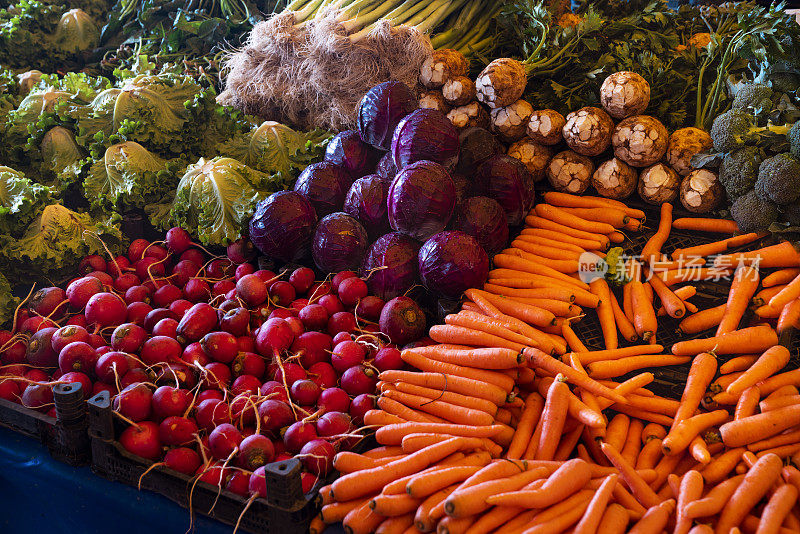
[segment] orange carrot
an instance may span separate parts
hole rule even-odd
[[[774,286],[787,284],[796,278],[800,273],[800,268],[792,267],[788,268],[779,269],[763,278],[761,283],[763,288],[769,288]]]
[[[706,389],[713,379],[716,373],[717,367],[717,359],[706,351],[697,355],[693,360],[681,398],[680,405],[675,416],[675,422],[673,426],[694,414],[701,402]]]
[[[715,259],[715,265],[738,265],[742,263],[750,264],[756,262],[761,269],[771,268],[778,268],[797,267],[800,263],[800,255],[789,240],[781,243],[746,252],[717,256]]]
[[[781,334],[789,328],[798,328],[800,325],[800,297],[783,306],[783,307],[779,315],[776,329],[778,334]]]
[[[759,403],[759,408],[762,413],[789,406],[796,404],[800,401],[800,395],[786,395],[784,396],[774,397],[772,396],[768,397]]]
[[[588,290],[588,285],[555,268],[549,266],[545,263],[530,260],[520,256],[501,253],[492,258],[496,267],[545,277],[567,287],[576,287]],[[577,261],[575,265],[577,268]]]
[[[380,446],[366,451],[361,455],[371,458],[383,458],[393,456],[397,456],[403,453],[402,448],[395,446],[383,447],[385,446]]]
[[[561,209],[563,212],[591,221],[603,222],[611,225],[615,228],[622,228],[629,224],[632,218],[623,211],[609,207],[607,208],[589,208],[570,207]]]
[[[567,193],[555,192],[548,192],[543,195],[546,203],[560,207],[589,208],[610,208],[620,210],[626,213],[630,217],[639,219],[643,219],[646,215],[643,211],[631,208],[624,203],[620,201],[603,197],[590,196],[586,195],[575,195]]]
[[[750,233],[727,238],[717,241],[700,245],[684,248],[680,248],[673,251],[672,256],[673,259],[684,259],[702,257],[708,257],[725,252],[729,249],[749,244],[758,240],[766,235],[763,233]]]
[[[757,532],[757,534],[776,534],[780,532],[780,528],[796,503],[798,496],[798,490],[795,486],[788,484],[783,484],[776,490],[770,498],[762,513]]]
[[[497,335],[488,333],[484,331],[460,326],[448,325],[433,325],[429,331],[429,335],[435,342],[446,344],[456,344],[469,345],[483,347],[494,347],[514,350],[515,351],[521,350],[528,343],[521,343],[518,341],[510,341]]]
[[[744,446],[770,437],[800,423],[800,405],[793,405],[729,422],[720,427],[720,432],[726,445],[730,447]]]
[[[565,530],[580,519],[588,506],[594,491],[590,490],[583,490],[576,493],[567,499],[543,511],[540,511],[530,522],[530,526],[523,534],[542,534],[556,532],[561,532]]]
[[[413,350],[419,353],[442,362],[463,366],[492,370],[501,370],[517,368],[524,362],[521,356],[513,350],[496,348],[468,348],[460,349],[441,346],[435,347],[420,347]],[[478,315],[473,312],[462,312],[457,314],[478,321]],[[489,323],[492,319],[484,316],[483,320]]]
[[[481,426],[448,424],[444,423],[426,423],[409,422],[405,423],[388,425],[378,429],[375,435],[377,442],[383,445],[398,445],[402,443],[402,439],[408,434],[431,433],[441,433],[449,436],[460,437],[470,437],[493,438],[505,430],[502,425]],[[419,453],[415,453],[408,456],[414,456]]]
[[[789,431],[767,439],[750,444],[749,444],[747,448],[752,451],[756,452],[780,446],[794,444],[800,442],[800,430],[796,430],[792,431]]]
[[[609,422],[606,432],[605,441],[615,449],[616,451],[622,451],[628,433],[630,422],[629,417],[623,414],[616,414]]]
[[[616,503],[612,503],[607,507],[597,528],[596,532],[606,534],[622,534],[626,532],[629,520],[629,514],[624,507]]]
[[[619,452],[607,443],[601,443],[600,447],[602,451],[611,463],[620,471],[620,475],[623,479],[639,502],[648,507],[654,506],[660,502],[659,498],[655,493],[628,462],[623,458]]]
[[[644,424],[640,419],[633,419],[630,422],[625,442],[621,450],[620,449],[621,454],[631,465],[635,465],[641,449],[641,435]]]
[[[643,247],[641,253],[642,258],[648,263],[657,259],[658,255],[660,255],[661,249],[669,236],[672,223],[672,204],[665,202],[661,206],[659,225],[657,230],[651,237]]]
[[[536,460],[551,460],[558,445],[559,439],[562,433],[567,413],[569,389],[562,375],[558,375],[548,391],[541,418],[542,428],[535,457]]]
[[[734,413],[734,420],[737,420],[754,415],[759,403],[761,393],[758,386],[751,386],[742,393],[737,402]]]
[[[706,232],[734,234],[740,232],[736,222],[732,220],[710,218],[690,217],[688,218],[679,218],[672,221],[672,228],[682,230],[686,230]]]
[[[492,384],[506,391],[510,392],[514,385],[514,382],[512,378],[499,372],[476,369],[440,361],[428,357],[427,354],[443,349],[442,347],[432,346],[404,350],[401,354],[402,358],[406,363],[423,371],[444,373],[450,375],[460,376],[467,378]]]
[[[662,449],[666,455],[673,455],[683,451],[688,447],[692,440],[705,430],[713,426],[721,424],[729,418],[729,413],[725,410],[716,410],[716,411],[699,414],[685,419],[677,423],[663,440]]]
[[[777,333],[768,325],[762,325],[742,329],[710,338],[689,340],[675,343],[672,348],[672,353],[679,356],[683,355],[692,356],[700,353],[714,351],[717,355],[736,354],[743,354],[761,352],[778,343]]]
[[[536,255],[554,260],[563,260],[567,259],[577,261],[582,253],[581,251],[571,250],[565,249],[558,246],[554,246],[538,243],[534,244],[523,240],[514,240],[511,245],[511,249],[516,249],[527,253]],[[510,249],[505,249],[504,253],[514,254]]]
[[[564,211],[558,207],[543,203],[539,203],[534,208],[536,215],[577,230],[581,230],[586,232],[606,234],[615,232],[616,228],[612,225],[601,221],[590,221]]]
[[[475,424],[481,426],[491,425],[494,420],[494,416],[486,412],[453,404],[440,400],[434,400],[424,397],[398,391],[385,391],[383,394],[386,398],[394,400],[415,410],[418,410],[456,424]]]
[[[342,474],[355,472],[380,466],[399,459],[402,455],[376,459],[370,458],[357,453],[347,451],[343,451],[336,454],[333,461],[333,467]]]
[[[379,494],[370,501],[369,507],[376,513],[386,517],[393,517],[408,514],[418,508],[422,501],[405,494],[387,495],[383,494]]]
[[[521,231],[521,235],[526,235],[551,239],[578,246],[588,251],[603,250],[607,248],[599,239],[587,239],[565,234],[557,230],[541,228],[525,228]]]
[[[321,510],[321,517],[323,521],[328,524],[340,522],[346,517],[349,512],[355,509],[368,504],[372,497],[367,497],[369,498],[355,499],[350,501],[340,502],[335,501],[329,504],[324,505]]]
[[[599,530],[603,517],[608,508],[611,497],[618,480],[618,475],[613,474],[606,477],[592,498],[584,514],[573,531],[573,534],[593,534],[596,532],[604,532]]]
[[[653,354],[657,354],[665,349],[662,345],[651,344],[649,345],[638,345],[610,350],[586,351],[576,352],[576,355],[584,365],[599,361],[620,359],[626,357]]]
[[[616,349],[618,345],[617,330],[614,313],[612,308],[610,291],[607,282],[602,278],[597,278],[590,283],[590,289],[599,299],[599,304],[597,308],[597,312],[601,327],[605,343],[606,349]]]
[[[563,435],[555,452],[553,458],[556,461],[565,461],[572,456],[573,451],[581,438],[583,430],[587,425],[579,424],[572,430]]]
[[[686,312],[686,306],[682,299],[675,294],[670,288],[665,285],[663,281],[657,273],[651,272],[648,282],[659,297],[660,300],[668,315],[675,318],[679,318],[684,316]]]
[[[472,475],[479,471],[484,466],[454,466],[421,473],[412,477],[406,485],[406,491],[411,497],[418,498],[424,498],[436,492],[453,484],[462,482]]]
[[[398,423],[406,422],[407,420],[395,415],[388,413],[381,409],[376,409],[374,410],[369,410],[364,416],[364,423],[367,425],[376,425],[381,426]]]
[[[502,405],[506,402],[507,393],[504,389],[484,381],[453,375],[445,371],[439,372],[414,372],[398,370],[392,370],[381,372],[378,379],[390,382],[403,382],[441,391],[445,390],[459,394],[472,396],[487,400],[497,405]]]
[[[587,366],[587,373],[593,378],[597,379],[617,377],[632,371],[649,367],[679,365],[689,362],[692,359],[687,356],[655,355],[645,355],[641,356],[634,356],[615,360],[599,361]]]
[[[759,284],[759,275],[757,267],[749,266],[741,266],[735,271],[726,306],[726,310],[718,327],[716,334],[717,336],[734,331],[738,326]]]
[[[666,526],[672,512],[675,508],[675,500],[671,499],[650,507],[643,517],[633,526],[629,532],[631,534],[650,534],[656,532],[661,532]]]
[[[633,321],[637,334],[645,341],[649,341],[655,334],[657,327],[657,321],[652,302],[648,299],[644,284],[636,279],[626,284],[631,286],[630,292],[631,306],[633,317]]]
[[[558,300],[571,303],[575,301],[575,291],[564,287],[534,288],[528,289],[510,288],[490,283],[484,285],[483,290],[492,294],[510,297],[549,299]]]
[[[501,256],[504,261],[497,264],[502,267],[508,267],[511,263],[509,258],[515,257],[526,262],[517,264],[519,265],[532,264],[540,266],[545,266],[548,268],[567,275],[578,272],[580,268],[578,258],[573,255],[563,259],[555,259],[545,256],[526,252],[520,249],[513,248],[503,250],[495,256]],[[574,254],[567,252],[567,255]]]
[[[676,522],[673,534],[688,534],[694,520],[686,514],[685,508],[688,504],[696,501],[702,497],[704,486],[703,476],[697,470],[690,470],[681,479],[676,507]]]
[[[623,404],[626,402],[625,397],[570,367],[546,354],[540,350],[533,348],[526,348],[523,353],[528,359],[530,364],[535,369],[542,369],[553,374],[562,373],[569,382],[595,394]]]
[[[599,250],[606,251],[609,246],[609,238],[603,234],[575,229],[563,224],[558,223],[536,215],[528,215],[525,220],[526,225],[530,227],[558,232],[566,236],[584,240],[598,242],[600,247]]]
[[[627,317],[620,305],[615,295],[609,291],[608,294],[608,298],[613,314],[613,318],[620,333],[628,342],[634,342],[638,339],[638,335],[632,322]]]
[[[534,430],[542,414],[542,410],[544,405],[544,399],[539,393],[535,392],[529,394],[525,401],[525,408],[518,424],[513,438],[505,457],[511,459],[517,459],[521,458],[530,440]]]
[[[790,356],[789,350],[780,345],[775,345],[764,352],[753,365],[731,384],[727,387],[726,392],[733,395],[738,395],[748,388],[768,378],[781,369],[789,362]]]
[[[377,401],[378,407],[388,414],[397,416],[405,421],[424,422],[443,422],[438,417],[420,412],[394,399],[387,396],[381,396]]]
[[[567,342],[570,349],[575,352],[588,352],[588,348],[582,343],[571,327],[569,321],[565,321],[562,326],[562,332],[564,337]]]
[[[434,399],[486,412],[491,415],[495,415],[498,409],[497,405],[484,399],[460,394],[449,391],[443,391],[410,384],[404,382],[400,382],[395,385],[397,392],[409,393],[422,396],[429,399]]]
[[[797,276],[768,301],[769,306],[775,308],[780,308],[792,301],[800,297],[800,274]]]
[[[547,246],[553,248],[559,248],[580,253],[586,252],[586,249],[571,243],[538,235],[530,235],[525,233],[521,233],[513,240],[516,242],[524,242],[528,244]],[[512,241],[512,246],[515,246]]]
[[[365,503],[349,512],[342,520],[342,524],[345,530],[349,534],[367,534],[375,531],[382,521],[384,520],[384,516],[374,512],[369,506],[369,503]]]
[[[781,473],[782,467],[782,460],[776,455],[768,454],[758,460],[748,472],[721,512],[716,527],[717,533],[728,532],[732,528],[738,526],[749,513],[758,501],[767,493]]]
[[[745,355],[732,358],[726,361],[724,364],[720,365],[719,370],[720,374],[724,375],[736,372],[745,371],[758,359],[758,355]]]
[[[445,512],[451,517],[460,518],[484,512],[492,506],[487,501],[491,496],[504,492],[517,490],[532,482],[545,476],[548,471],[544,468],[534,468],[509,477],[486,481],[473,485],[458,488],[445,500],[444,505]]]
[[[695,334],[719,325],[727,306],[723,304],[715,307],[700,311],[684,318],[679,325],[678,329],[681,333],[690,335]]]
[[[421,532],[430,532],[435,530],[438,521],[438,517],[431,517],[431,511],[445,500],[459,485],[454,484],[453,485],[434,493],[425,499],[417,509],[414,518],[414,526]]]
[[[546,508],[566,499],[580,490],[591,480],[591,471],[587,463],[579,459],[574,459],[566,462],[547,478],[541,486],[535,489],[525,489],[494,494],[486,499],[487,504],[502,506],[522,506],[526,508]]]
[[[654,468],[661,456],[662,456],[661,448],[662,438],[653,437],[646,441],[643,445],[636,460],[635,465],[637,470]]]

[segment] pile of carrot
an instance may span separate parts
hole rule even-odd
[[[550,193],[528,218],[526,230],[547,230],[557,224],[576,231],[530,234],[534,246],[519,238],[504,252],[484,289],[467,290],[462,308],[429,331],[436,344],[402,351],[408,369],[380,373],[378,405],[364,416],[379,446],[363,453],[339,452],[333,465],[343,476],[321,490],[323,506],[310,531],[322,532],[326,524],[342,522],[347,533],[618,533],[800,533],[800,370],[784,371],[792,355],[779,341],[779,335],[800,318],[800,254],[784,260],[784,244],[759,249],[774,271],[764,276],[755,252],[738,253],[727,303],[704,311],[688,302],[696,291],[673,274],[658,275],[658,265],[694,257],[713,265],[712,255],[729,251],[737,229],[730,221],[672,219],[671,205],[664,205],[656,234],[646,243],[639,262],[630,262],[621,304],[605,280],[582,282],[573,268],[574,253],[552,258],[557,250],[602,253],[617,231],[636,231],[645,217],[608,199]],[[684,249],[668,259],[661,252],[672,228],[731,234],[719,243],[701,250]],[[680,401],[662,397],[647,388],[654,383],[653,366],[691,365]],[[707,335],[665,347],[657,343],[658,320],[665,315],[682,318],[681,331]],[[606,347],[592,350],[582,343],[572,326],[586,313],[598,314]],[[755,242],[752,235],[733,243]]]

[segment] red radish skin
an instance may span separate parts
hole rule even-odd
[[[20,402],[20,397],[22,390],[19,383],[10,379],[0,379],[0,398],[11,402],[18,403]]]
[[[81,384],[81,389],[84,399],[88,399],[92,394],[93,387],[91,379],[85,373],[79,372],[66,372],[58,379],[67,383],[77,383]]]
[[[165,318],[174,318],[173,314],[169,309],[163,308],[157,308],[149,312],[145,318],[143,325],[147,332],[152,333],[155,326],[158,322]]]
[[[252,496],[265,498],[267,493],[265,471],[263,465],[254,471],[249,480],[249,494]]]
[[[58,328],[58,323],[44,317],[35,316],[31,317],[28,317],[21,325],[19,332],[31,334],[47,328]]]
[[[127,255],[130,260],[131,261],[135,262],[142,259],[145,250],[150,244],[149,242],[143,239],[137,239],[132,241],[128,249]]]
[[[86,304],[85,314],[87,322],[91,325],[96,325],[102,328],[107,326],[118,325],[125,321],[127,313],[127,307],[124,301],[118,296],[112,293],[99,293],[92,296]]]
[[[238,265],[236,269],[234,277],[237,282],[245,275],[253,274],[255,271],[255,267],[250,263],[243,263]]]
[[[133,323],[142,326],[145,324],[145,319],[149,313],[153,310],[150,305],[144,302],[134,302],[128,305],[126,315],[126,322]],[[85,319],[84,324],[85,326]]]
[[[114,350],[131,353],[138,352],[147,337],[147,333],[144,328],[138,325],[130,323],[123,323],[114,330],[111,337],[111,346]]]
[[[358,327],[355,317],[351,312],[338,312],[333,314],[330,318],[327,326],[327,330],[330,335],[335,335],[341,332],[348,332],[348,333],[356,331]]]
[[[243,439],[239,446],[240,450],[237,456],[237,465],[242,468],[250,471],[254,471],[258,468],[272,462],[275,455],[275,449],[271,440],[265,436],[261,435],[252,435]]]
[[[88,344],[97,349],[107,345],[107,343],[103,337],[98,334],[89,334]]]
[[[273,283],[269,289],[269,293],[271,301],[278,306],[285,307],[289,306],[292,301],[296,298],[296,292],[294,287],[288,282],[280,280]]]
[[[67,373],[73,371],[88,373],[94,372],[95,366],[98,358],[94,347],[84,342],[74,342],[65,346],[60,352],[58,358],[59,368],[62,372]]]
[[[192,400],[192,394],[187,390],[177,388],[166,385],[156,389],[151,398],[152,411],[155,416],[160,419],[172,416],[180,416],[185,412]]]
[[[189,309],[181,319],[177,330],[179,341],[187,343],[200,340],[203,336],[212,331],[217,325],[217,312],[213,307],[206,303],[197,303]]]
[[[183,293],[185,299],[193,303],[206,302],[211,298],[212,294],[211,286],[204,280],[195,278],[188,280],[184,286]]]
[[[374,371],[366,368],[362,365],[357,365],[346,370],[341,377],[341,386],[350,396],[355,396],[374,392],[377,380]]]
[[[193,475],[200,466],[202,462],[200,455],[194,450],[186,447],[179,447],[168,450],[164,457],[164,462],[166,467],[187,475]]]
[[[296,317],[290,317],[285,319],[285,320],[290,327],[292,331],[294,338],[295,338],[301,335],[305,332],[305,329],[302,322]]]
[[[169,254],[165,248],[158,245],[151,245],[146,249],[144,254],[144,258],[152,257],[160,261],[166,259]]]
[[[79,274],[84,275],[94,271],[106,271],[106,263],[102,256],[96,255],[90,255],[83,258],[79,264],[78,269],[77,268]]]
[[[351,277],[344,280],[339,284],[337,292],[339,299],[346,308],[350,309],[354,308],[359,301],[368,295],[368,288],[365,281],[356,277]]]
[[[162,447],[159,438],[159,427],[153,421],[142,421],[136,426],[130,426],[123,431],[119,439],[120,443],[128,452],[149,460],[157,460],[161,457]]]
[[[290,389],[291,397],[299,404],[305,406],[311,406],[315,405],[320,394],[320,387],[314,382],[304,378],[293,383]]]
[[[245,308],[236,308],[226,312],[220,319],[220,328],[224,331],[236,337],[244,336],[249,332],[250,314]]]
[[[151,280],[155,278],[161,278],[165,275],[166,271],[163,260],[161,261],[151,256],[146,256],[133,264],[136,276],[141,280]],[[153,247],[147,251],[149,252]]]
[[[179,261],[188,260],[193,262],[198,265],[205,265],[206,257],[203,252],[196,248],[191,248],[183,252],[179,257]]]
[[[218,390],[202,390],[197,396],[196,400],[196,404],[199,405],[202,401],[212,399],[210,400],[215,400],[222,401],[224,397],[223,393]]]
[[[297,380],[302,380],[307,378],[307,373],[301,366],[293,363],[284,363],[281,370],[281,367],[275,373],[275,380],[280,383],[285,382],[290,388]]]
[[[96,278],[101,281],[102,284],[106,287],[111,287],[114,283],[114,279],[108,273],[101,271],[92,271],[85,276],[87,276]]]
[[[340,343],[335,346],[331,355],[331,363],[335,370],[341,374],[351,367],[361,364],[364,360],[366,356],[366,351],[362,345],[353,341],[347,340]]]
[[[231,392],[236,396],[246,393],[254,395],[259,391],[261,384],[260,380],[254,376],[250,375],[241,375],[233,381],[231,388]]]
[[[296,316],[297,312],[296,310],[284,308],[279,308],[277,309],[273,309],[270,313],[268,319],[285,319]]]
[[[24,390],[21,396],[21,404],[26,407],[41,412],[47,412],[53,404],[53,396],[52,387],[35,384],[29,384]]]
[[[359,319],[365,319],[369,321],[377,322],[386,303],[378,297],[369,295],[359,300],[355,309],[355,313]]]
[[[284,434],[283,439],[287,452],[294,454],[299,453],[303,446],[310,441],[317,438],[316,427],[312,424],[299,421],[289,425]]]
[[[327,294],[319,298],[318,303],[323,306],[327,310],[329,317],[336,313],[344,311],[344,307],[342,303],[336,295]]]
[[[308,368],[307,373],[308,377],[318,385],[321,389],[325,389],[335,387],[338,383],[339,378],[334,368],[328,362],[318,362]]]
[[[223,468],[223,462],[212,462],[206,465],[201,465],[196,472],[199,481],[209,484],[214,487],[223,487],[227,482],[231,474],[231,470]]]
[[[114,409],[127,418],[137,422],[149,419],[152,412],[152,393],[148,386],[142,383],[134,383],[124,388],[114,399]]]
[[[99,357],[95,365],[95,374],[99,380],[112,384],[127,374],[129,370],[129,361],[127,355],[121,352],[109,352]]]
[[[67,288],[65,294],[69,302],[71,308],[76,311],[81,310],[85,307],[91,297],[103,291],[102,283],[98,279],[91,277],[84,277],[70,283]]]
[[[70,317],[65,324],[65,326],[72,325],[79,326],[85,329],[87,325],[84,314],[77,314]]]
[[[353,341],[353,336],[348,332],[340,332],[333,336],[332,343],[334,347],[340,343],[344,341]]]
[[[228,258],[220,258],[212,261],[207,267],[208,276],[213,279],[221,279],[233,276],[235,269],[234,265]]]
[[[169,446],[185,446],[194,443],[194,437],[198,431],[198,427],[191,419],[179,416],[169,416],[162,421],[159,426],[159,438],[162,444]]]
[[[383,347],[376,353],[373,364],[379,371],[398,370],[404,368],[404,363],[401,357],[401,353],[396,347]]]
[[[303,472],[301,475],[301,485],[303,493],[306,494],[310,493],[318,482],[319,478],[311,473]]]
[[[58,364],[58,354],[52,348],[51,342],[53,334],[58,330],[52,327],[48,327],[35,332],[31,337],[26,352],[26,359],[32,366],[45,368],[50,367],[56,367]]]
[[[92,391],[90,396],[95,396],[103,392],[107,392],[109,395],[109,397],[112,397],[118,393],[116,386],[102,382],[97,382],[93,383]]]
[[[292,410],[288,404],[282,401],[273,399],[267,399],[260,404],[258,410],[258,414],[261,421],[261,428],[268,432],[277,432],[282,428],[293,423],[295,419]]]
[[[290,308],[296,311],[299,316],[299,311],[310,304],[307,298],[297,298],[290,303]]]
[[[125,302],[129,305],[135,302],[139,302],[150,303],[152,294],[150,292],[148,288],[142,285],[133,286],[126,290],[124,297]]]
[[[222,460],[227,459],[238,447],[242,440],[242,436],[239,430],[231,424],[224,423],[217,426],[209,435],[209,445],[210,451],[215,458]]]
[[[170,284],[161,287],[156,290],[152,298],[154,305],[161,307],[168,307],[173,302],[182,298],[183,292],[177,286]]]
[[[51,345],[53,350],[58,353],[67,345],[73,342],[81,341],[82,342],[88,342],[89,338],[89,334],[84,327],[69,325],[60,328],[54,332],[51,338]]]
[[[168,318],[161,319],[154,327],[152,331],[152,336],[164,336],[169,337],[173,339],[177,337],[177,331],[178,321],[174,319],[167,317]]]
[[[141,279],[136,274],[132,273],[124,273],[114,279],[113,284],[115,290],[121,293],[127,293],[127,291],[135,287],[138,287],[141,283]]]
[[[313,270],[307,267],[300,267],[292,272],[289,277],[289,282],[295,289],[298,294],[306,294],[314,283],[315,279],[315,275]]]
[[[140,353],[140,359],[148,365],[153,365],[162,362],[166,363],[177,362],[180,358],[182,354],[182,349],[179,343],[173,338],[165,336],[155,336],[146,340],[143,344]]]
[[[179,227],[173,227],[166,232],[165,241],[168,248],[172,253],[179,254],[183,253],[192,246],[191,237],[187,231]]]
[[[400,296],[389,301],[384,307],[380,315],[379,322],[380,330],[389,337],[392,343],[401,346],[419,339],[426,333],[426,322],[424,313],[416,302],[408,297]]]
[[[363,418],[366,412],[375,408],[375,399],[373,395],[365,394],[361,394],[352,399],[349,412],[354,424],[359,425],[363,424]]]
[[[112,276],[116,278],[123,274],[126,270],[130,268],[130,263],[129,259],[125,256],[118,256],[114,258],[114,260],[106,263],[106,271]]]
[[[194,372],[184,365],[172,363],[167,365],[160,366],[154,381],[158,386],[165,385],[176,385],[181,388],[192,389],[197,385],[197,379]]]
[[[283,384],[273,380],[263,383],[260,389],[260,394],[268,399],[279,400],[288,403],[288,394]]]
[[[234,282],[230,280],[221,280],[213,285],[212,290],[212,297],[218,297],[221,295],[225,296],[229,294],[234,297],[236,286]]]
[[[39,369],[30,369],[25,371],[23,377],[30,381],[39,382],[46,382],[48,379],[48,375],[43,371]],[[57,371],[53,373],[54,378],[61,375],[59,374],[64,374]]]
[[[239,352],[247,352],[254,353],[256,349],[255,346],[255,340],[249,335],[237,337],[237,343],[239,348]],[[256,373],[250,373],[253,374],[259,375]]]
[[[29,308],[37,314],[44,317],[49,317],[56,320],[60,319],[67,311],[67,295],[65,291],[58,287],[47,287],[39,290],[33,294],[29,303]]]
[[[325,408],[325,415],[338,412],[347,413],[350,407],[350,397],[342,388],[332,387],[331,388],[325,389],[321,392],[318,401],[319,408]],[[320,433],[321,436],[327,436],[328,434]]]
[[[336,452],[332,444],[327,441],[319,439],[312,439],[305,444],[299,452],[304,467],[311,473],[317,476],[326,476],[332,468],[333,458]]]
[[[352,271],[342,271],[333,276],[331,281],[331,285],[334,292],[338,293],[340,285],[343,281],[349,278],[357,277],[356,273]]]
[[[203,383],[205,388],[212,389],[217,389],[221,390],[228,389],[231,379],[231,372],[229,367],[223,363],[215,362],[211,362],[204,367],[204,374]]]
[[[322,330],[327,324],[329,317],[327,309],[323,306],[318,304],[309,304],[298,312],[298,317],[303,323],[306,330]]]
[[[242,497],[247,497],[249,494],[249,486],[250,474],[240,471],[234,471],[228,480],[224,489]]]
[[[256,347],[258,352],[263,356],[268,357],[272,357],[281,353],[289,349],[294,340],[294,334],[290,326],[282,319],[270,319],[259,328],[256,338]]]
[[[317,432],[320,437],[325,437],[329,438],[349,433],[352,429],[351,420],[350,416],[345,413],[337,411],[332,411],[324,414],[317,420],[316,425]]]
[[[330,357],[329,353],[332,347],[332,338],[324,332],[305,332],[295,339],[290,348],[291,353],[299,356],[301,365],[306,368],[309,368],[316,363],[329,361]]]
[[[231,422],[231,416],[229,406],[219,399],[206,399],[197,404],[195,412],[195,419],[199,427],[204,429],[210,432],[219,425]]]
[[[201,266],[193,261],[189,260],[181,260],[173,267],[170,279],[173,284],[179,287],[184,287],[184,291],[188,282],[198,276]]]
[[[213,360],[226,364],[232,362],[238,353],[238,344],[236,338],[231,334],[227,332],[210,332],[204,336],[200,342],[201,346],[206,354]]]
[[[255,250],[251,242],[245,236],[229,244],[226,249],[226,254],[229,260],[235,264],[242,264],[255,256]]]
[[[318,302],[321,297],[330,293],[332,289],[330,282],[316,282],[308,289],[307,293],[309,300],[312,303]]]
[[[267,287],[276,281],[277,274],[273,272],[274,271],[261,269],[262,270],[258,270],[253,274],[263,281],[267,286]]]
[[[204,367],[212,361],[203,350],[199,342],[195,342],[186,346],[183,350],[181,357],[181,361],[190,366],[194,367],[197,365]]]
[[[237,377],[247,375],[251,375],[258,380],[262,378],[266,370],[266,365],[263,358],[259,355],[251,352],[239,352],[231,364],[232,376]],[[259,381],[259,386],[261,385]]]
[[[193,305],[190,301],[184,299],[180,299],[171,303],[168,308],[170,312],[171,312],[175,319],[180,320],[185,314]]]
[[[128,371],[120,380],[120,387],[124,389],[129,386],[140,382],[149,382],[152,377],[143,369],[135,368]]]

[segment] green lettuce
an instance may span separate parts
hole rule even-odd
[[[8,167],[0,166],[0,233],[15,236],[21,235],[27,226],[37,214],[38,210],[51,200],[51,192],[49,188],[34,182],[25,177],[22,173]]]
[[[14,312],[19,303],[19,299],[13,296],[11,285],[5,276],[0,272],[0,327],[9,326],[13,320]]]

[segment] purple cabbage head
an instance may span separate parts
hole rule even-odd
[[[362,273],[366,280],[371,294],[377,296],[387,302],[397,296],[404,294],[418,280],[418,252],[421,245],[407,235],[395,232],[384,235],[376,240],[369,248],[363,262]]]
[[[366,228],[369,235],[373,238],[384,234],[389,231],[389,227],[387,215],[387,198],[389,186],[379,175],[369,175],[354,181],[346,195],[343,211],[355,218]]]
[[[339,165],[324,161],[309,165],[299,176],[294,186],[294,191],[302,195],[309,200],[320,218],[334,212],[341,211],[348,189],[353,181],[348,171]]]
[[[484,128],[476,127],[470,127],[463,130],[459,135],[460,150],[458,162],[456,168],[459,172],[469,176],[474,175],[480,165],[493,156],[504,153],[505,151],[502,145],[493,134]]]
[[[489,259],[487,253],[473,237],[463,232],[457,231],[444,231],[433,236],[419,249],[418,260],[419,273],[423,284],[428,290],[448,298],[456,299],[467,289],[482,286],[488,276],[489,266]]]
[[[398,171],[393,159],[391,152],[388,152],[380,159],[376,167],[376,172],[389,186],[398,172]]]
[[[509,229],[505,212],[496,201],[487,197],[472,197],[465,200],[457,210],[452,226],[453,230],[461,231],[474,237],[489,255],[493,255],[501,251],[506,246],[509,236]]]
[[[354,218],[342,211],[325,216],[319,223],[313,235],[312,256],[315,263],[320,269],[326,272],[338,272],[344,270],[355,270],[361,265],[368,243],[368,236],[362,225]]]
[[[460,206],[471,194],[471,188],[472,184],[468,178],[462,174],[458,173],[451,173],[451,177],[454,182],[456,194],[456,207]]]
[[[358,178],[373,172],[380,155],[373,147],[362,141],[359,131],[349,130],[340,133],[333,137],[327,146],[324,160],[341,166],[351,174],[353,178]]]
[[[509,226],[519,226],[533,206],[534,200],[534,179],[530,172],[524,164],[515,158],[505,155],[496,155],[489,159],[480,166],[475,177],[474,186],[475,194],[488,197],[497,201],[506,213]]]
[[[458,130],[440,110],[424,108],[414,111],[401,120],[394,132],[391,149],[395,163],[398,169],[402,169],[406,166],[417,161],[426,160],[448,165],[456,160],[459,150]]]
[[[418,107],[417,99],[407,85],[398,81],[388,81],[372,87],[364,96],[359,105],[357,116],[357,127],[362,140],[374,147],[383,150],[390,150],[394,131],[400,120]]]
[[[317,221],[317,217],[312,205],[304,196],[292,191],[281,191],[273,194],[258,204],[249,225],[249,233],[251,242],[266,256],[285,262],[297,261],[307,255]]]
[[[454,183],[446,169],[437,163],[429,161],[420,161],[409,165],[398,173],[390,187],[387,201],[389,222],[392,229],[406,234],[417,240],[422,241],[445,228],[451,217],[455,204],[456,193]]]

